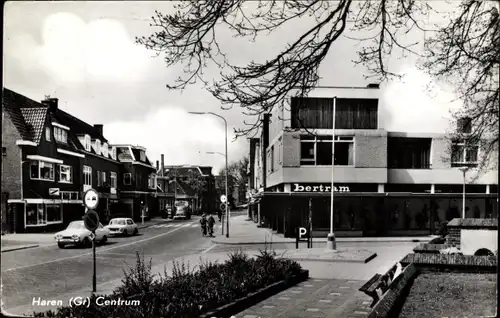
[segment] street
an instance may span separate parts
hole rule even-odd
[[[14,313],[24,312],[26,306],[32,302],[33,297],[42,297],[46,299],[64,299],[65,295],[82,292],[85,296],[90,293],[92,286],[92,250],[88,248],[78,248],[68,247],[60,250],[55,243],[53,245],[10,252],[2,254],[2,299],[6,312]],[[97,285],[123,278],[123,270],[127,265],[131,266],[135,265],[137,252],[144,256],[146,260],[152,259],[152,266],[165,263],[177,257],[192,254],[200,254],[212,245],[210,238],[201,236],[198,217],[194,217],[190,220],[175,220],[163,225],[159,225],[143,229],[138,236],[130,237],[111,237],[106,245],[96,247]],[[214,235],[220,235],[220,225],[216,224]]]
[[[50,300],[62,300],[66,305],[70,297],[90,295],[92,288],[92,250],[88,248],[67,247],[63,249],[58,248],[54,241],[54,244],[10,252],[2,254],[2,298],[4,311],[11,314],[28,314],[34,311],[45,311],[57,307],[37,307],[32,305],[33,299],[39,297]],[[162,272],[163,265],[177,258],[185,256],[195,262],[202,256],[211,256],[212,260],[220,259],[230,251],[244,250],[255,256],[259,249],[265,249],[266,244],[232,245],[216,245],[207,237],[203,237],[200,232],[199,217],[195,216],[190,220],[172,220],[140,230],[139,235],[128,237],[113,237],[104,245],[96,247],[97,293],[110,293],[120,282],[123,277],[123,270],[129,266],[135,266],[137,252],[144,256],[146,261],[152,260],[153,273]],[[371,274],[363,264],[347,264],[316,262],[300,262],[305,268],[310,269],[312,277],[325,278],[368,279]],[[400,255],[401,251],[408,252],[417,244],[408,242],[393,243],[363,242],[348,242],[341,245],[356,248],[367,248],[379,255],[369,266],[379,272],[393,263]],[[277,243],[266,246],[276,250],[295,249],[295,244]],[[220,223],[216,222],[214,231],[216,236],[220,235]],[[321,247],[325,243],[318,243],[315,247]],[[191,269],[197,264],[191,263]]]

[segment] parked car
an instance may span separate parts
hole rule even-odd
[[[138,228],[136,223],[130,218],[113,218],[105,228],[109,230],[111,235],[118,235],[127,236],[131,234],[133,235],[137,235],[138,233]]]
[[[86,247],[92,246],[91,232],[85,226],[83,221],[73,221],[68,225],[66,229],[55,234],[55,239],[57,242],[59,248],[63,248],[67,245],[87,246]],[[109,230],[103,227],[103,226],[100,222],[98,227],[95,232],[95,241],[102,244],[106,242],[109,235]]]
[[[189,207],[180,206],[178,207],[177,207],[174,219],[191,219],[191,214],[189,208]]]

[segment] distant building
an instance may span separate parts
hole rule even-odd
[[[392,132],[385,130],[379,119],[379,90],[375,88],[317,88],[306,98],[292,98],[290,109],[277,109],[271,114],[265,114],[259,138],[250,139],[249,191],[252,195],[251,213],[256,222],[261,222],[287,236],[293,236],[296,227],[307,225],[311,205],[314,235],[327,237],[330,223],[330,191],[335,191],[334,212],[334,223],[336,234],[340,236],[399,235],[423,235],[433,233],[440,224],[454,217],[462,217],[462,195],[463,173],[456,168],[466,165],[472,168],[467,174],[466,197],[466,217],[497,218],[498,170],[477,172],[480,150],[477,146],[466,146],[458,140],[453,142],[444,134]],[[332,140],[333,96],[337,96],[335,120],[335,140]],[[335,148],[334,190],[331,187],[332,144]]]

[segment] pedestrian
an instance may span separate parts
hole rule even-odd
[[[204,237],[207,233],[207,222],[206,215],[203,213],[201,218],[200,221],[201,226],[202,234]]]
[[[220,223],[222,219],[222,211],[220,208],[217,213],[219,221]]]
[[[213,217],[211,213],[210,212],[208,219],[207,218],[209,230],[209,234],[212,238],[213,234],[213,227],[215,223],[215,219]]]

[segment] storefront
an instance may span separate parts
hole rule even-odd
[[[444,223],[454,218],[462,216],[462,193],[444,185],[440,187],[444,190],[434,189],[434,193],[426,192],[430,188],[425,185],[406,186],[399,185],[390,192],[382,192],[377,184],[339,184],[334,187],[334,228],[337,236],[387,236],[410,235],[428,235],[433,233]],[[329,231],[331,208],[331,185],[325,184],[304,184],[296,183],[284,185],[284,192],[271,191],[256,194],[252,208],[254,221],[258,222],[259,217],[264,226],[271,228],[279,233],[284,233],[286,237],[293,237],[297,227],[307,225],[309,218],[309,209],[312,213],[313,235],[319,237],[326,236]],[[467,218],[497,218],[497,193],[485,193],[478,189],[466,188],[466,205],[465,214]]]
[[[72,221],[77,220],[81,220],[85,210],[81,200],[44,199],[26,199],[22,200],[8,200],[8,214],[13,217],[9,218],[10,225],[17,233],[30,232],[52,232],[62,230]]]

